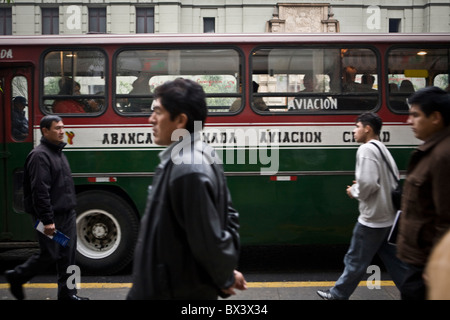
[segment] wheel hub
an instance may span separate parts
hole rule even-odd
[[[92,233],[96,239],[103,239],[107,237],[108,233],[108,228],[105,224],[101,223],[96,223],[92,228]]]
[[[78,252],[84,256],[93,259],[102,259],[111,255],[119,246],[121,238],[121,231],[119,223],[114,216],[106,211],[98,209],[91,209],[80,214],[77,218],[77,232],[78,236],[77,247]]]

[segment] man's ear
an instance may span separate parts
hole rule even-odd
[[[430,115],[430,119],[431,119],[433,124],[438,125],[442,125],[443,127],[444,121],[441,113],[437,111],[433,111]]]
[[[179,114],[175,120],[176,120],[177,124],[177,129],[186,129],[187,124],[188,120],[188,116],[184,113],[180,113],[182,114]]]

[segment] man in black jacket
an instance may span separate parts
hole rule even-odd
[[[82,300],[87,299],[76,296],[77,292],[73,285],[68,287],[67,282],[70,275],[66,272],[68,267],[75,264],[76,240],[76,216],[75,212],[76,200],[75,189],[69,164],[62,150],[67,144],[63,142],[64,136],[64,125],[60,117],[52,115],[43,117],[40,123],[42,136],[40,145],[33,149],[26,159],[24,175],[24,200],[25,210],[32,215],[34,225],[39,218],[43,225],[43,234],[37,231],[40,248],[40,252],[30,257],[26,262],[12,270],[7,271],[5,275],[10,285],[10,290],[15,297],[20,300],[24,299],[22,284],[28,281],[34,276],[56,261],[58,277],[58,300]],[[70,238],[67,246],[63,246],[47,237],[53,235],[57,229]]]
[[[235,293],[234,289],[244,290],[247,285],[242,274],[236,270],[239,252],[238,213],[233,209],[224,174],[220,161],[213,149],[201,141],[199,133],[207,116],[207,109],[204,91],[200,85],[190,80],[178,79],[166,83],[156,89],[152,115],[148,120],[153,126],[153,133],[156,144],[170,146],[159,154],[161,161],[157,169],[150,188],[145,213],[142,219],[133,266],[133,285],[128,295],[127,299],[215,299]]]

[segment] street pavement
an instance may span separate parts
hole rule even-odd
[[[235,301],[244,300],[322,300],[317,294],[317,290],[330,288],[334,283],[333,281],[270,281],[264,282],[251,280],[252,276],[247,276],[248,282],[248,289],[244,291],[237,291],[236,295],[230,297],[226,299]],[[79,295],[87,297],[93,300],[125,300],[128,292],[131,286],[131,279],[119,279],[120,282],[98,282],[103,280],[91,276],[82,280],[81,287],[78,291]],[[380,287],[374,286],[375,282],[369,281],[362,281],[349,300],[400,300],[400,293],[391,280],[380,281]],[[56,277],[47,275],[45,276],[36,276],[31,282],[24,285],[24,291],[27,299],[32,300],[56,300],[56,283],[50,279]],[[3,275],[0,278],[0,300],[15,300],[9,291],[9,287]]]
[[[266,248],[244,248],[239,270],[245,275],[248,285],[248,289],[244,291],[237,291],[236,295],[229,297],[224,301],[257,301],[322,300],[317,294],[317,290],[331,288],[343,270],[342,259],[345,253],[346,247],[337,247],[325,248],[315,247],[306,251],[293,248]],[[129,267],[119,274],[111,276],[99,276],[81,275],[81,287],[79,291],[79,296],[85,296],[93,300],[125,300],[131,285],[131,267]],[[378,283],[374,283],[370,273],[360,284],[349,300],[400,300],[400,293],[385,271],[381,271]],[[23,286],[27,300],[56,300],[56,281],[55,270],[50,269],[45,274],[34,277],[30,282]],[[2,272],[23,262],[31,253],[18,250],[8,252],[4,250],[0,255],[0,301],[14,300]],[[324,265],[324,256],[328,262]]]

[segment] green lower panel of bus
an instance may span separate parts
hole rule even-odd
[[[357,201],[349,199],[345,192],[346,186],[352,182],[352,176],[282,176],[274,177],[264,176],[242,177],[228,177],[228,182],[234,205],[240,214],[240,233],[243,244],[307,244],[348,243],[351,232],[358,215]]]
[[[314,148],[261,150],[257,149],[247,150],[219,150],[218,154],[224,165],[225,172],[238,172],[263,173],[262,169],[280,172],[311,171],[319,172],[354,171],[357,146],[345,148]],[[158,151],[147,150],[139,151],[119,150],[115,151],[76,151],[66,152],[73,173],[128,173],[153,172],[159,162]],[[395,159],[400,170],[405,170],[412,150],[411,148],[403,148],[389,147],[390,151]]]
[[[224,166],[234,205],[240,214],[241,227],[240,231],[243,244],[276,244],[282,243],[303,244],[348,242],[352,228],[358,216],[358,201],[349,199],[345,192],[346,186],[353,183],[356,147],[349,148],[283,149],[277,150],[277,155],[269,159],[275,164],[276,171],[269,175],[261,175],[261,168],[270,166],[260,154],[256,154],[256,163],[252,162],[250,151],[246,151],[242,164],[237,153],[232,164],[225,161]],[[122,151],[71,151],[66,153],[75,177],[75,182],[78,192],[103,190],[111,193],[127,202],[138,217],[144,213],[148,186],[152,180],[152,173],[159,161],[157,155],[159,151]],[[10,173],[3,177],[2,219],[0,224],[3,239],[12,240],[35,240],[34,232],[30,228],[30,219],[28,215],[17,210],[17,206],[13,206],[18,188],[13,184],[14,176],[23,165],[24,160],[13,158],[6,169]],[[390,148],[401,170],[405,170],[412,149],[400,148]],[[28,153],[23,150],[23,157]]]
[[[240,213],[240,236],[243,244],[312,244],[335,243],[347,243],[353,226],[358,215],[357,201],[349,199],[345,192],[346,186],[352,182],[353,176],[311,176],[307,175],[287,176],[238,176],[228,175],[227,180],[235,209]],[[144,211],[148,186],[151,182],[151,177],[114,177],[116,182],[99,182],[86,184],[89,178],[75,178],[78,191],[88,191],[103,190],[114,193],[118,197],[124,197],[135,203],[137,209],[142,215]]]

